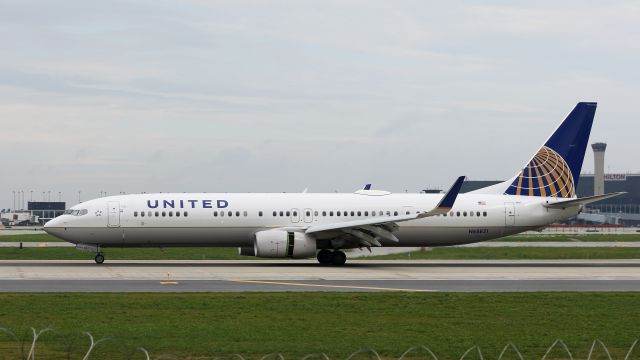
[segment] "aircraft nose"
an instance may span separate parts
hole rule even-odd
[[[63,229],[64,225],[62,220],[58,217],[48,221],[44,226],[43,229],[45,232],[49,234],[57,237],[61,237],[60,235],[63,231]]]

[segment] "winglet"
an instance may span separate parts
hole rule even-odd
[[[460,176],[445,195],[436,208],[447,208],[447,210],[452,208],[457,197],[461,189],[463,183],[466,177],[464,176]]]
[[[463,183],[466,177],[464,176],[459,176],[455,182],[438,204],[435,208],[428,212],[420,214],[420,217],[425,217],[443,214],[451,210],[460,191]]]

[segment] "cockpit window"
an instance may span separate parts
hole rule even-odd
[[[80,216],[85,215],[89,212],[88,211],[87,209],[67,209],[69,210],[65,210],[64,214],[69,215],[76,216]]]

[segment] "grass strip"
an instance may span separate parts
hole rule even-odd
[[[300,358],[307,354],[325,352],[333,359],[342,359],[362,348],[374,348],[385,358],[397,358],[409,347],[425,344],[442,359],[458,359],[471,346],[480,345],[485,359],[496,359],[507,342],[513,342],[527,359],[540,359],[556,339],[562,338],[576,358],[586,358],[592,341],[599,338],[607,345],[613,358],[622,359],[640,331],[639,294],[630,293],[267,293],[222,294],[218,293],[178,294],[167,293],[119,294],[54,293],[46,294],[0,294],[0,327],[7,327],[26,339],[30,326],[39,329],[50,327],[56,331],[42,335],[37,358],[63,354],[69,347],[75,355],[87,349],[88,340],[81,332],[88,331],[98,338],[112,338],[97,346],[91,359],[117,359],[141,346],[149,350],[153,355],[170,354],[187,357],[242,354],[252,359],[274,352],[283,353],[286,358]],[[0,333],[0,353],[7,358],[16,358],[17,349],[7,336]],[[558,350],[551,353],[550,358],[568,358]],[[597,349],[594,358],[604,358],[602,350]],[[638,359],[640,352],[638,348],[629,359]],[[506,359],[517,359],[515,353],[508,353]],[[422,359],[429,356],[423,352]]]

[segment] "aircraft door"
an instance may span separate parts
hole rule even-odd
[[[293,209],[291,209],[291,221],[294,223],[298,223],[300,220],[300,214],[299,209],[295,208]]]
[[[108,202],[108,226],[111,227],[119,227],[120,225],[120,207],[119,202]]]
[[[307,208],[307,209],[304,210],[304,222],[307,223],[311,223],[313,220],[313,214],[312,209]]]
[[[505,203],[505,225],[508,226],[514,226],[516,221],[516,211],[515,204],[513,203]]]

